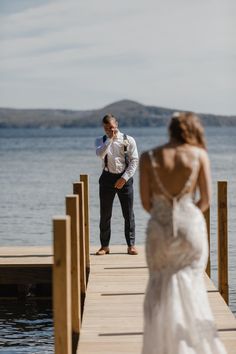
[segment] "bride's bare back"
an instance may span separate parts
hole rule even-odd
[[[210,172],[208,156],[205,150],[188,144],[179,144],[171,142],[156,148],[152,150],[152,157],[155,162],[154,167],[151,162],[150,153],[147,152],[142,155],[140,161],[140,188],[142,204],[149,213],[151,211],[153,194],[164,194],[159,185],[155,180],[155,172],[158,175],[160,182],[169,195],[173,197],[177,196],[183,189],[186,182],[192,174],[197,153],[198,157],[199,167],[197,172],[191,181],[191,184],[186,192],[193,193],[196,188],[199,186],[200,198],[197,204],[202,211],[206,210],[208,208],[210,199]]]

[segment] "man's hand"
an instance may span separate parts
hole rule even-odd
[[[108,134],[108,137],[111,139],[118,137],[117,136],[118,131],[115,127],[114,129],[111,129]]]
[[[111,119],[108,123],[104,124],[103,123],[104,130],[107,136],[111,139],[115,138],[117,136],[118,132],[118,123],[114,117],[113,119]]]
[[[122,178],[119,178],[115,184],[115,188],[120,189],[122,189],[126,182],[126,180],[125,179],[121,177]]]

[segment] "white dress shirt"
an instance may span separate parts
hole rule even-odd
[[[124,140],[123,134],[118,130],[117,136],[111,139],[107,137],[106,141],[103,143],[103,137],[97,138],[95,143],[96,147],[96,153],[103,161],[103,169],[105,165],[104,159],[107,154],[107,163],[108,171],[112,173],[118,174],[124,172],[122,176],[126,181],[133,176],[135,172],[138,165],[138,153],[136,143],[133,137],[127,135],[127,139]],[[129,164],[126,170],[124,147],[125,144],[127,144],[127,153]]]

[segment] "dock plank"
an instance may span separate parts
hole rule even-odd
[[[4,266],[17,267],[20,265],[25,266],[33,266],[42,265],[46,266],[48,265],[52,265],[53,259],[53,251],[51,246],[36,246],[38,247],[32,246],[27,247],[19,246],[21,247],[14,246],[16,247],[0,247],[0,267]]]

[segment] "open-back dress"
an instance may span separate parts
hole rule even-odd
[[[159,177],[157,169],[157,162],[152,149],[149,154],[153,172],[153,179],[161,193],[154,194],[151,215],[147,228],[146,247],[146,256],[149,269],[149,278],[144,303],[144,332],[142,354],[226,354],[226,350],[219,338],[210,307],[204,281],[204,273],[208,257],[208,248],[207,233],[204,216],[200,210],[194,203],[190,190],[199,173],[200,166],[199,159],[199,148],[195,148],[192,171],[180,193],[174,197],[165,188]]]

